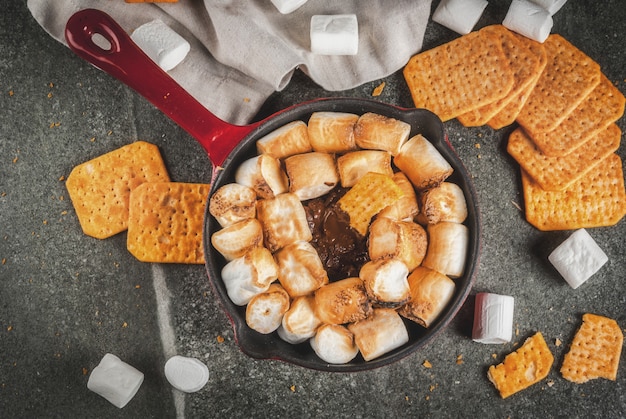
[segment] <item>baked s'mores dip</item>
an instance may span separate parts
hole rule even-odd
[[[470,231],[464,223],[468,215],[464,191],[449,179],[454,169],[430,141],[421,134],[411,135],[411,126],[403,121],[373,113],[314,112],[308,120],[291,122],[257,140],[257,155],[242,163],[236,170],[235,181],[218,189],[210,199],[209,211],[222,228],[211,235],[211,242],[226,262],[221,274],[231,301],[238,306],[246,306],[246,325],[262,334],[274,333],[288,343],[310,345],[316,355],[330,364],[346,364],[359,355],[369,362],[409,342],[407,325],[413,323],[427,329],[437,320],[455,294],[455,279],[464,275]]]

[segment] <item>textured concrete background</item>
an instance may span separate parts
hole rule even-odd
[[[454,120],[445,124],[451,141],[473,177],[480,199],[484,241],[481,263],[472,295],[448,329],[426,347],[396,364],[369,372],[349,374],[320,373],[274,361],[256,361],[245,356],[237,348],[229,322],[215,299],[202,266],[154,265],[139,263],[125,249],[125,233],[100,242],[82,234],[62,180],[75,165],[141,138],[159,146],[174,181],[210,182],[210,164],[201,147],[187,134],[128,88],[87,64],[51,38],[32,19],[24,1],[2,0],[0,19],[0,295],[0,416],[9,418],[164,417],[463,417],[523,418],[540,417],[626,417],[626,361],[622,359],[617,381],[597,380],[579,386],[562,379],[558,369],[583,312],[593,312],[615,318],[623,329],[626,325],[626,223],[623,219],[617,226],[589,230],[610,261],[580,289],[572,290],[546,260],[549,253],[571,232],[538,232],[523,219],[518,166],[505,152],[505,140],[511,129],[463,128]],[[560,33],[598,62],[610,80],[626,93],[625,1],[570,1],[555,17],[553,32]],[[486,377],[486,370],[537,330],[543,333],[556,360],[547,380],[503,401]],[[481,345],[470,340],[474,294],[482,290],[515,296],[515,341],[502,345]],[[112,352],[144,373],[146,379],[134,399],[121,411],[85,387],[90,373],[106,352]],[[173,391],[163,375],[163,366],[171,352],[199,358],[209,366],[210,382],[198,393],[186,395]],[[286,90],[271,97],[260,112],[260,117],[306,99],[328,96],[369,97],[381,79],[347,92],[326,93],[298,73]],[[379,101],[410,107],[412,102],[400,73],[384,79],[386,87]],[[502,22],[510,1],[492,1],[477,27]],[[440,25],[429,23],[424,48],[431,48],[457,36]],[[161,340],[160,321],[171,324],[173,334],[169,343]],[[626,147],[622,144],[618,154],[626,159]],[[421,365],[428,359],[433,368]]]

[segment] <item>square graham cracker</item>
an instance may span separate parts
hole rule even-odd
[[[537,332],[536,334],[528,338],[520,348],[506,356],[503,362],[497,365],[493,365],[489,367],[488,374],[489,379],[500,393],[502,398],[506,398],[546,378],[554,361],[554,357],[546,343],[541,332]]]
[[[615,320],[587,312],[582,318],[583,322],[576,334],[565,357],[560,371],[563,377],[569,381],[580,384],[593,379],[604,378],[615,381],[616,380],[623,343],[623,333]]]
[[[133,190],[130,197],[130,206],[128,226],[127,249],[139,260],[145,262],[200,264],[204,263],[203,236],[203,227],[204,213],[210,189],[210,184],[181,183],[177,182],[163,182],[159,183],[146,183]]]
[[[481,126],[485,124],[516,97],[528,87],[533,80],[537,80],[545,66],[545,60],[541,61],[540,57],[528,47],[526,42],[522,41],[519,37],[502,25],[492,25],[479,30],[487,32],[500,39],[502,44],[503,50],[509,62],[510,68],[514,76],[514,82],[510,91],[507,95],[500,99],[469,112],[458,116],[457,118],[465,127]]]
[[[547,191],[556,191],[563,190],[576,181],[607,157],[615,152],[619,147],[621,139],[621,129],[615,124],[611,124],[577,149],[563,157],[552,157],[544,155],[527,135],[523,129],[519,128],[512,132],[508,140],[507,151],[518,163],[525,172],[543,189]]]
[[[549,156],[564,156],[579,147],[592,137],[620,118],[623,114],[626,100],[621,92],[602,74],[601,81],[585,99],[554,130],[543,133],[537,133],[532,136],[533,141],[542,152]]]
[[[575,109],[600,82],[601,75],[600,66],[589,57],[558,34],[552,34],[545,40],[544,45],[548,58],[547,64],[530,96],[515,120],[533,137],[539,133],[553,130]]]
[[[87,235],[100,239],[108,238],[127,229],[129,196],[131,191],[141,184],[147,182],[165,182],[170,180],[168,173],[157,146],[143,141],[137,141],[133,143],[102,155],[75,167],[67,178],[66,186],[83,232]]]
[[[591,170],[578,180],[562,191],[545,191],[527,174],[521,169],[522,184],[525,203],[525,213],[527,221],[541,231],[566,230],[607,226],[612,226],[619,222],[626,213],[626,193],[624,187],[624,178],[621,158],[614,153],[604,159]]]
[[[412,57],[403,70],[403,74],[409,88],[415,107],[428,109],[433,112],[444,122],[477,108],[505,97],[513,86],[514,76],[502,47],[500,38],[486,31],[476,31],[434,48],[420,53]]]

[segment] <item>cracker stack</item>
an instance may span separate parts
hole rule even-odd
[[[561,36],[553,34],[542,44],[511,32],[502,25],[492,25],[412,57],[403,71],[416,106],[431,109],[444,121],[456,118],[465,126],[489,125],[496,130],[516,122],[521,126],[510,134],[507,151],[521,166],[527,221],[540,230],[562,230],[615,225],[626,213],[626,195],[621,159],[615,153],[620,146],[621,132],[615,122],[623,115],[626,100],[623,95],[602,72],[599,65]]]

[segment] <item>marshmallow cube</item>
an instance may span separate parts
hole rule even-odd
[[[343,15],[316,15],[312,16],[310,29],[311,47],[311,51],[316,54],[325,55],[356,55],[358,51],[359,38],[358,35],[358,24],[356,15],[352,14],[345,14]]]
[[[271,0],[272,4],[276,7],[281,14],[288,14],[294,11],[299,8],[307,2],[307,0]]]
[[[99,364],[91,373],[87,385],[88,389],[98,394],[106,399],[118,408],[122,408],[132,399],[139,389],[144,379],[144,374],[133,367],[122,361],[116,355],[106,353]]]
[[[476,295],[472,339],[477,342],[487,344],[498,344],[510,342],[512,336],[514,305],[514,298],[510,296],[487,293],[480,293]]]
[[[159,19],[156,19],[137,28],[131,35],[131,39],[154,61],[165,71],[169,71],[183,61],[190,49],[190,44],[181,36]]]
[[[593,275],[608,261],[608,257],[597,244],[585,229],[579,229],[563,242],[549,255],[548,259],[571,287],[575,289],[585,282]]]
[[[550,15],[554,15],[556,12],[560,10],[567,1],[568,0],[531,0],[535,3],[543,8],[548,11]]]
[[[482,15],[488,4],[488,0],[442,0],[433,14],[432,20],[462,35],[470,33]]]
[[[536,41],[542,43],[546,40],[549,35],[553,25],[553,20],[550,13],[542,7],[528,0],[513,0],[503,22],[504,26],[511,30]]]
[[[188,393],[199,391],[207,383],[209,376],[209,371],[207,366],[196,358],[185,357],[177,355],[172,357],[166,362],[164,370],[168,382],[175,388],[181,391]]]

